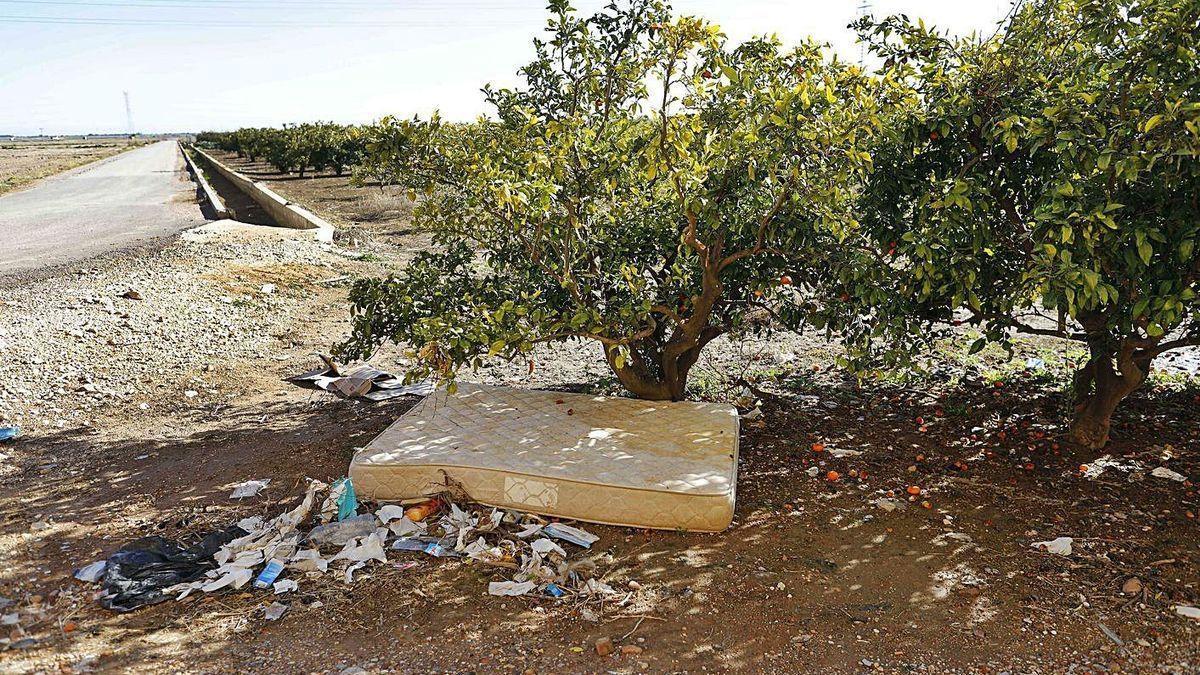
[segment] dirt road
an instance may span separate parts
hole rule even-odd
[[[0,251],[0,276],[70,263],[175,233],[203,222],[203,217],[191,198],[192,185],[182,170],[182,159],[174,141],[163,141],[50,179],[30,189],[0,197],[0,234],[6,244]]]

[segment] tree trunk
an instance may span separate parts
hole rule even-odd
[[[1074,380],[1074,402],[1075,413],[1070,429],[1072,441],[1091,449],[1100,449],[1108,443],[1112,415],[1118,405],[1144,382],[1148,374],[1153,354],[1146,350],[1136,350],[1132,341],[1125,339],[1118,341],[1115,349],[1111,340],[1096,340],[1089,345],[1091,358],[1076,374]]]
[[[680,401],[684,398],[688,374],[698,355],[700,348],[694,348],[695,355],[688,352],[674,359],[658,353],[656,361],[649,361],[641,355],[634,351],[619,368],[616,362],[616,350],[606,350],[606,356],[610,366],[622,385],[639,399]],[[691,361],[685,360],[685,355]]]
[[[620,368],[616,361],[617,350],[605,348],[606,358],[615,375],[625,388],[639,398],[649,400],[666,400],[677,401],[684,400],[688,374],[697,361],[704,346],[724,331],[714,327],[706,328],[693,345],[679,350],[677,342],[670,343],[664,348],[653,344],[642,345],[643,349],[632,348]]]

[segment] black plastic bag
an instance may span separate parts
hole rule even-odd
[[[225,544],[248,533],[244,529],[234,526],[224,530],[210,533],[194,545],[184,548],[177,543],[158,536],[144,537],[125,544],[108,559],[102,583],[107,594],[100,599],[101,607],[120,612],[126,612],[169,599],[161,590],[172,585],[194,581],[217,566],[213,556]]]

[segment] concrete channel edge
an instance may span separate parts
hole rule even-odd
[[[233,170],[195,146],[188,146],[211,167],[256,202],[281,226],[297,229],[309,229],[316,230],[316,240],[323,242],[332,242],[335,228],[328,222],[304,208],[282,197],[265,186]]]
[[[231,218],[230,214],[223,200],[213,188],[187,151],[186,147],[179,142],[180,151],[183,156],[189,172],[198,186],[203,198],[210,206],[217,220]]]

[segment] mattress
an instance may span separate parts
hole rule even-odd
[[[358,495],[379,501],[411,501],[443,492],[449,482],[459,484],[472,500],[485,504],[569,519],[624,526],[695,531],[723,531],[730,523],[734,512],[738,442],[738,416],[733,406],[698,402],[659,402],[461,383],[453,394],[440,387],[354,455],[349,472]]]

